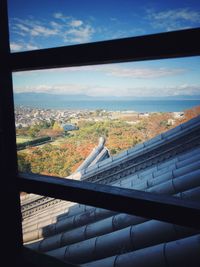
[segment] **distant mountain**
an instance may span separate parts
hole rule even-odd
[[[149,100],[156,99],[164,99],[162,100],[171,99],[187,99],[185,100],[191,99],[195,100],[196,99],[200,99],[200,95],[184,95],[166,96],[158,97],[154,96],[150,97],[125,96],[121,97],[117,96],[90,96],[82,94],[77,94],[79,95],[73,94],[75,95],[59,94],[39,93],[30,92],[27,92],[23,93],[14,93],[16,100],[19,99],[25,99],[29,98],[34,99],[38,99],[43,98],[48,99],[55,99],[55,98],[59,99],[63,99],[63,98],[67,100],[71,99],[72,100],[80,100],[85,99],[83,100],[104,99],[131,99],[138,100],[136,99],[146,100],[151,99]]]
[[[45,93],[36,93],[33,92],[29,93],[15,93],[14,95],[15,101],[30,101],[28,100],[35,101],[66,101],[73,100],[71,101],[82,100],[88,100],[93,97],[91,97],[86,95],[60,95]]]
[[[164,99],[169,99],[172,100],[170,99],[174,100],[172,99],[177,100],[200,100],[200,95],[179,95],[175,96],[169,96]]]
[[[121,97],[120,100],[140,100],[145,101],[145,100],[149,101],[148,100],[152,101],[154,100],[156,101],[163,100],[167,101],[165,100],[200,100],[200,95],[177,95],[175,96],[166,96],[158,97],[154,96],[150,97],[130,97],[130,96],[128,97],[124,96],[126,97]]]
[[[115,99],[115,98],[111,97],[95,97],[84,95],[78,94],[80,95],[60,95],[45,93],[36,93],[30,92],[32,93],[14,93],[14,99],[15,105],[19,105],[37,107],[56,107],[54,108],[64,107],[66,102],[67,103],[72,103],[76,101],[81,102],[91,101],[91,102],[103,100],[105,101],[107,100],[111,100]],[[116,99],[118,100],[122,100],[117,98]]]

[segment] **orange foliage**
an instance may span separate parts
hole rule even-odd
[[[31,164],[31,171],[33,172],[50,175],[65,177],[75,171],[86,158],[97,144],[99,137],[105,134],[107,137],[106,145],[111,154],[115,154],[134,146],[138,143],[142,142],[151,138],[174,127],[179,124],[184,122],[200,114],[200,106],[185,111],[183,118],[175,120],[172,113],[160,113],[150,114],[148,117],[140,118],[139,122],[135,124],[130,124],[123,120],[99,122],[89,124],[85,123],[77,132],[72,135],[67,137],[65,143],[54,145],[49,144],[41,147],[28,148],[25,152],[24,160]],[[53,137],[59,133],[55,130],[49,129],[40,130],[40,134],[48,135]],[[173,119],[175,124],[171,125],[168,121]]]
[[[197,106],[191,109],[189,109],[184,112],[184,115],[183,122],[185,122],[199,115],[200,115],[200,106]]]

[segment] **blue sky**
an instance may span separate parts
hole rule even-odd
[[[200,3],[198,0],[166,1],[144,1],[146,0],[134,1],[127,0],[105,1],[47,0],[34,1],[16,0],[9,0],[9,18],[11,50],[15,52],[60,46],[133,36],[191,28],[200,27]],[[200,95],[200,79],[199,77],[200,61],[199,57],[188,58],[116,64],[88,67],[63,69],[55,70],[17,73],[13,75],[14,87],[15,92],[44,92],[62,94],[85,94],[97,96],[115,95],[116,96],[154,96],[177,95]]]

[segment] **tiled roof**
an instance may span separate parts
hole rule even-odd
[[[110,157],[108,149],[105,147],[104,146],[105,142],[105,138],[101,137],[100,137],[98,146],[94,148],[87,158],[84,161],[78,168],[76,172],[76,173],[85,170],[90,167],[102,161],[102,160]],[[73,178],[73,175],[72,176]]]
[[[43,205],[41,210],[37,210],[25,218],[23,222],[24,240],[30,248],[47,254],[68,262],[76,263],[86,267],[111,266],[115,267],[126,266],[134,266],[138,267],[145,266],[200,266],[200,237],[197,230],[131,215],[119,213],[103,209],[61,201],[50,205]],[[97,163],[90,167],[80,170],[81,179],[95,182],[111,184],[113,186],[136,189],[161,194],[166,194],[185,199],[196,201],[200,201],[200,116],[131,149],[127,150],[116,156]],[[23,204],[29,207],[30,203],[39,207],[38,200],[46,202],[40,197],[33,196],[29,199],[23,200]]]

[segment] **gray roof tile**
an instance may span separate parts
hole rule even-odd
[[[185,129],[191,126],[195,126],[195,124],[199,124],[200,122],[200,116],[198,116],[182,124],[181,125],[182,128]]]
[[[74,208],[69,206],[69,212],[62,216],[55,224],[46,227],[42,230],[42,223],[38,224],[39,228],[35,229],[37,223],[29,224],[31,223],[23,224],[33,230],[25,233],[27,240],[36,240],[44,234],[50,237],[45,237],[44,241],[30,245],[36,248],[40,247],[40,249],[55,257],[65,260],[84,263],[81,267],[95,267],[102,266],[107,267],[134,266],[138,267],[151,266],[166,266],[166,258],[169,266],[184,266],[183,258],[188,255],[192,255],[199,264],[199,254],[196,249],[200,247],[197,237],[194,238],[190,237],[183,239],[186,235],[195,235],[194,231],[190,229],[152,220],[152,222],[140,217],[118,213],[106,210],[83,205],[75,205]],[[199,161],[200,157],[200,148],[191,148],[191,151],[186,151],[160,163],[154,162],[152,166],[144,164],[145,169],[138,168],[133,175],[127,172],[125,177],[112,182],[114,186],[118,186],[162,194],[170,194],[179,197],[196,201],[200,199],[200,165]],[[112,158],[100,162],[87,170],[87,174],[82,173],[83,177],[88,177],[96,174],[120,163],[130,160],[138,155],[143,155],[144,151],[150,151],[155,146],[158,150],[160,144],[164,144],[167,140],[189,134],[192,128],[200,125],[200,117],[191,121],[152,139],[143,144],[139,144],[133,148],[123,152]],[[172,241],[180,238],[180,247],[178,241]],[[180,254],[176,251],[181,247]],[[194,262],[192,266],[199,266]],[[34,222],[40,222],[38,219]],[[175,265],[181,263],[182,261],[182,265]],[[49,216],[49,220],[53,219]]]

